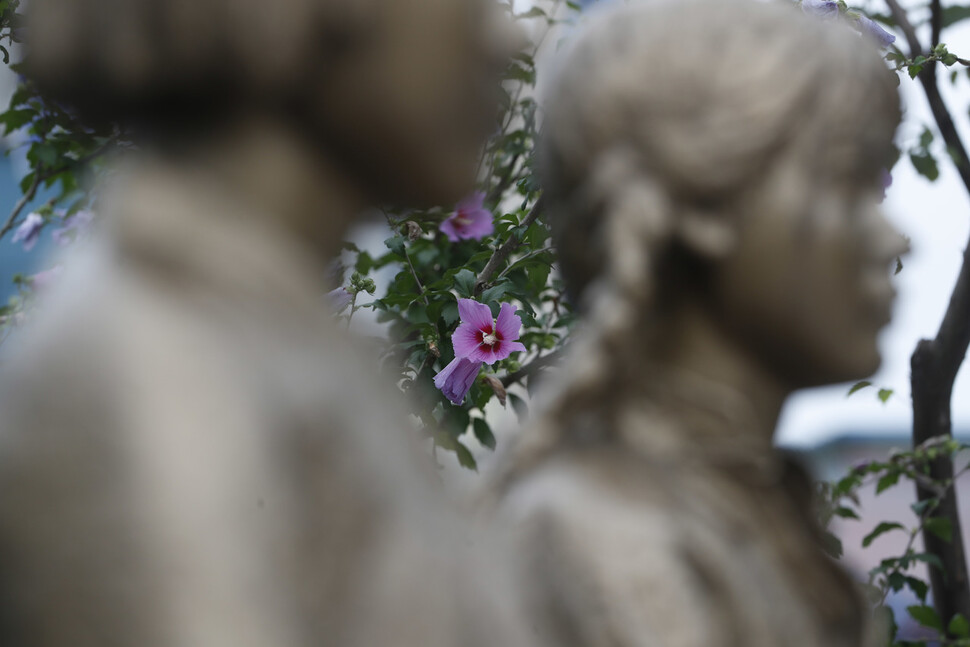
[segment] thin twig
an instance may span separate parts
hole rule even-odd
[[[84,165],[103,154],[117,142],[113,139],[109,139],[97,149],[91,153],[71,163],[43,173],[35,171],[35,176],[29,188],[18,201],[5,223],[0,229],[0,240],[13,229],[21,212],[36,196],[37,191],[42,183],[60,174]]]
[[[513,234],[500,246],[494,252],[476,279],[475,293],[479,294],[509,256],[514,251],[523,243]],[[518,226],[527,228],[537,219],[544,209],[544,201],[541,195],[528,214]]]
[[[7,220],[0,230],[0,240],[15,226],[17,219],[27,204],[33,200],[40,185],[43,180],[42,176],[35,173],[35,177],[29,188],[17,202]]]

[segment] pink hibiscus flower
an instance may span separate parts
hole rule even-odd
[[[516,306],[502,302],[497,319],[493,319],[489,307],[470,299],[460,299],[458,303],[459,314],[462,322],[456,330],[452,339],[456,356],[464,357],[489,364],[507,358],[513,352],[526,350],[525,346],[517,341],[521,327],[521,319],[515,314]]]
[[[482,192],[477,192],[458,203],[454,212],[439,225],[439,229],[446,235],[451,242],[457,242],[462,239],[480,239],[494,233],[493,214],[482,205],[486,195]]]
[[[461,357],[457,357],[433,378],[434,384],[452,403],[459,404],[463,401],[478,375],[482,365],[481,361],[474,361]]]
[[[434,384],[453,404],[461,404],[474,382],[483,363],[492,364],[497,361],[508,357],[514,352],[527,350],[525,346],[517,341],[521,328],[521,319],[515,314],[516,306],[502,302],[497,319],[493,319],[489,307],[470,299],[460,299],[458,303],[459,313],[462,322],[456,330],[452,338],[456,358],[434,377]]]

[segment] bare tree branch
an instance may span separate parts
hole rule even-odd
[[[512,235],[494,252],[476,279],[475,293],[479,294],[509,256],[514,251],[523,243]],[[523,227],[528,227],[537,219],[544,209],[544,201],[541,195],[528,214],[518,226]]]
[[[911,379],[913,403],[913,441],[915,447],[934,437],[952,435],[951,404],[953,385],[970,343],[970,244],[964,251],[963,263],[938,333],[933,340],[921,340],[911,358]],[[949,488],[940,501],[938,515],[950,519],[954,541],[946,542],[929,532],[922,532],[926,550],[940,558],[944,569],[929,568],[935,606],[946,627],[956,612],[970,618],[970,584],[955,488]],[[935,121],[966,189],[970,194],[970,159],[937,86],[936,63],[931,63],[918,75]],[[907,16],[896,0],[886,0],[897,24],[907,40],[911,59],[923,53],[914,29]],[[930,464],[930,478],[937,482],[950,482],[953,477],[953,465],[950,457],[940,457]],[[933,0],[931,23],[933,42],[938,42],[942,16],[939,0]],[[917,483],[917,495],[920,501],[934,499],[938,493]]]

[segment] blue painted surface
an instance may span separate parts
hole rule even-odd
[[[45,269],[44,262],[56,247],[50,237],[50,228],[47,228],[35,247],[29,252],[25,252],[20,244],[11,243],[12,233],[0,240],[0,303],[6,303],[9,297],[17,292],[11,280],[16,273],[29,274]],[[18,162],[17,156],[23,154],[19,151],[14,151],[8,155],[0,154],[0,222],[5,222],[8,216],[21,196],[19,182],[26,165]],[[34,206],[42,203],[45,197],[41,196],[34,201]],[[25,216],[30,210],[29,206],[21,212],[21,217]]]

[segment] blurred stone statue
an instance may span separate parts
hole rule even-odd
[[[878,644],[863,601],[849,577],[820,550],[808,477],[771,446],[782,401],[795,389],[862,378],[878,367],[877,332],[888,322],[892,297],[890,264],[907,246],[880,213],[881,175],[889,161],[900,108],[893,80],[872,44],[840,23],[816,21],[787,4],[744,0],[682,0],[634,3],[605,10],[576,36],[545,91],[541,171],[549,218],[568,291],[586,317],[544,411],[508,457],[498,479],[499,515],[514,524],[530,558],[536,613],[554,619],[553,640],[560,645],[630,647],[855,647]]]
[[[501,586],[501,561],[476,547],[487,568],[461,553],[465,529],[424,486],[405,439],[411,428],[336,327],[326,299],[326,269],[351,221],[370,204],[450,204],[470,190],[480,149],[496,123],[498,79],[514,40],[497,5],[488,0],[38,0],[33,2],[28,69],[43,91],[92,120],[126,125],[141,150],[120,162],[111,184],[102,190],[102,225],[3,368],[0,390],[0,643],[35,647],[211,647],[519,645],[512,592]]]

